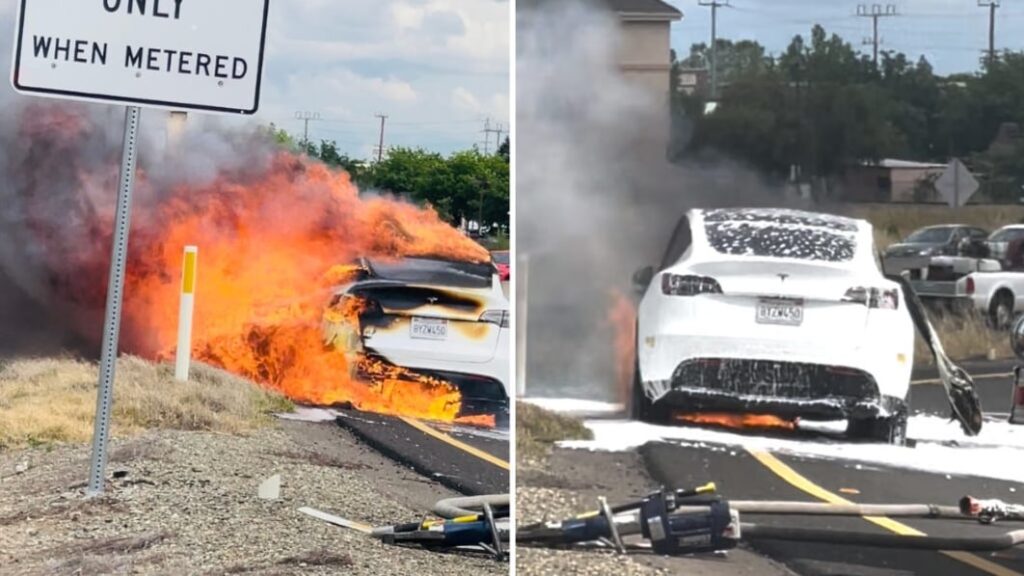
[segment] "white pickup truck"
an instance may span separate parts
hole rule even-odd
[[[953,256],[932,257],[925,268],[914,271],[911,285],[923,300],[949,299],[948,303],[976,310],[987,318],[993,326],[999,329],[1008,328],[1017,314],[1024,311],[1024,262],[1020,261],[1024,254],[1024,225],[1010,225],[995,231],[986,242],[989,254],[987,258],[972,258]]]

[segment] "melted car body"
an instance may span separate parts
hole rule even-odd
[[[330,306],[324,315],[323,332],[325,344],[352,358],[364,354],[378,357],[391,364],[449,382],[458,388],[462,397],[462,415],[496,414],[499,422],[507,421],[509,365],[509,309],[493,265],[456,262],[423,258],[407,258],[395,261],[363,260],[354,280],[337,288]],[[350,369],[357,370],[359,362],[349,362]]]

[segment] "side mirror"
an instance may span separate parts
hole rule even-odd
[[[652,266],[646,266],[639,269],[633,274],[632,281],[634,290],[641,293],[646,290],[653,278],[654,274],[654,270]]]

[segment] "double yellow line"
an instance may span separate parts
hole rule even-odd
[[[827,490],[808,479],[767,451],[747,448],[745,449],[760,463],[781,478],[798,489],[820,500],[833,504],[854,504],[853,502]],[[995,576],[1024,576],[1020,573],[970,553],[959,551],[941,551],[940,553],[982,571]],[[914,528],[885,516],[863,516],[863,519],[899,535],[908,536],[925,536],[926,534]]]

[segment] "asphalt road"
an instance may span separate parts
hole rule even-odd
[[[1024,477],[1019,483],[895,469],[840,460],[808,459],[789,455],[667,443],[654,441],[639,449],[652,477],[668,486],[685,487],[716,481],[720,494],[729,499],[827,501],[844,500],[863,503],[924,503],[954,505],[964,494],[1024,503]],[[812,576],[982,575],[1024,576],[1024,547],[993,553],[933,552],[831,544],[816,544],[762,540],[752,547],[783,563],[797,573]],[[743,521],[837,530],[856,530],[870,532],[921,533],[946,536],[989,535],[1024,528],[1021,523],[1007,523],[985,526],[973,521],[895,518],[872,521],[862,518],[771,517],[747,515]],[[1009,408],[1012,362],[962,364],[975,377],[983,405],[990,417]],[[948,404],[941,384],[929,382],[936,377],[934,370],[917,370],[911,398],[911,412],[948,415]]]
[[[443,485],[467,495],[491,494],[504,494],[510,492],[509,454],[510,444],[508,432],[499,430],[491,431],[475,430],[467,427],[447,426],[408,419],[356,411],[341,411],[336,422],[367,444],[388,457]]]

